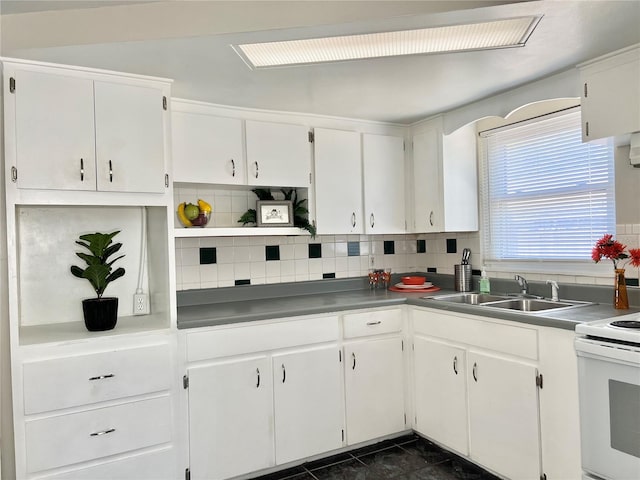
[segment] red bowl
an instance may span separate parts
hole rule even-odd
[[[425,283],[425,277],[419,276],[407,276],[401,278],[403,284],[408,285],[421,285]]]

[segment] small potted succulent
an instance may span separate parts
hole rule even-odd
[[[77,256],[83,260],[88,265],[84,269],[77,266],[71,266],[70,271],[74,276],[88,280],[97,294],[96,298],[86,299],[82,301],[85,326],[90,331],[101,331],[113,329],[117,323],[118,297],[103,297],[104,292],[109,283],[125,275],[125,269],[121,267],[113,269],[113,264],[125,255],[121,255],[111,260],[108,259],[120,250],[122,243],[113,243],[113,237],[121,231],[116,231],[112,233],[96,233],[81,235],[76,243],[87,249],[91,253],[76,252]]]

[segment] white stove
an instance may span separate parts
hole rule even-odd
[[[604,341],[623,342],[631,347],[636,344],[640,349],[640,314],[631,314],[577,325],[575,331],[579,335]]]
[[[578,325],[576,329],[575,347],[578,358],[582,461],[585,478],[613,480],[640,480],[640,314],[632,314]]]

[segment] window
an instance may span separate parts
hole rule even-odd
[[[556,114],[484,132],[482,196],[483,228],[483,245],[485,260],[490,263],[502,261],[580,261],[591,262],[591,251],[595,243],[604,233],[615,233],[615,214],[613,146],[611,139],[582,144],[580,111],[572,108],[568,113]]]

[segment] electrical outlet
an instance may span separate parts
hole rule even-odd
[[[149,299],[147,294],[134,294],[134,298],[133,313],[135,315],[144,315],[150,313],[149,303]]]

